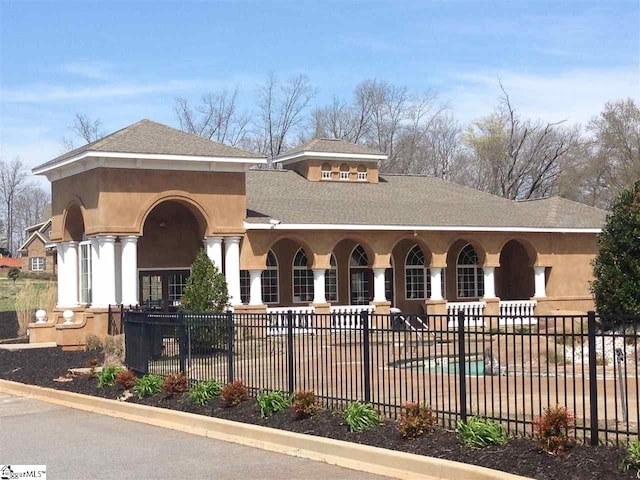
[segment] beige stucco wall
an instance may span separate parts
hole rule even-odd
[[[316,231],[305,231],[249,230],[244,238],[241,253],[241,269],[263,269],[268,249],[275,245],[281,271],[291,268],[290,258],[286,258],[286,268],[280,260],[279,251],[285,244],[293,253],[300,245],[308,252],[314,252],[311,266],[315,268],[327,268],[329,264],[329,253],[334,252],[338,261],[339,303],[348,303],[348,256],[356,243],[361,243],[369,255],[371,266],[389,268],[393,256],[396,306],[408,312],[423,312],[423,300],[405,300],[404,265],[407,252],[416,243],[420,245],[430,266],[445,268],[446,296],[449,301],[456,301],[456,261],[459,250],[468,242],[475,246],[482,265],[496,267],[496,283],[499,291],[502,276],[506,273],[506,265],[501,266],[501,253],[508,253],[514,247],[505,245],[511,240],[516,240],[522,245],[509,255],[513,278],[521,278],[525,284],[521,291],[531,291],[533,284],[533,265],[546,267],[547,282],[546,287],[547,299],[540,302],[540,313],[549,313],[559,309],[585,311],[594,307],[588,285],[592,279],[591,262],[597,253],[596,234],[541,233],[516,234],[505,232],[462,232]],[[283,287],[290,291],[290,279],[285,280],[286,274],[280,273],[281,279],[287,283]],[[522,257],[517,264],[516,257]]]
[[[205,222],[204,229],[206,235],[225,235],[240,234],[244,232],[243,222],[246,212],[245,173],[168,171],[157,171],[130,169],[113,169],[99,168],[52,182],[52,227],[51,240],[55,242],[69,240],[75,235],[71,222],[65,222],[69,205],[79,205],[84,223],[84,231],[88,236],[98,234],[128,234],[141,235],[146,216],[153,208],[164,200],[171,199],[182,202]]]
[[[340,181],[340,169],[341,165],[345,164],[349,166],[349,180],[357,182],[357,168],[361,165],[367,168],[367,183],[378,183],[379,179],[377,163],[373,162],[359,162],[355,160],[346,159],[341,161],[321,159],[307,158],[306,159],[287,165],[286,168],[296,171],[306,178],[311,181],[322,181],[321,176],[321,166],[326,163],[331,165],[332,177],[331,181]]]

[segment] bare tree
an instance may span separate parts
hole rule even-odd
[[[7,247],[12,253],[15,253],[15,232],[17,224],[16,211],[15,212],[17,198],[23,193],[26,186],[27,174],[23,163],[19,157],[10,162],[4,162],[0,160],[0,200],[2,203],[2,212],[4,219]]]
[[[288,147],[287,141],[294,131],[304,120],[304,112],[315,95],[315,91],[306,75],[299,75],[292,77],[283,83],[274,74],[270,74],[265,82],[259,86],[257,93],[257,106],[259,115],[257,127],[258,133],[254,141],[257,149],[263,153],[267,154],[270,159],[276,157]]]
[[[482,190],[511,199],[527,199],[545,196],[553,192],[562,169],[563,161],[575,139],[575,131],[561,126],[563,122],[543,123],[521,118],[516,112],[506,91],[501,85],[503,93],[498,111],[469,125],[465,137],[467,149],[467,160],[474,164],[475,177],[470,179],[473,186]]]
[[[106,135],[102,128],[102,122],[98,119],[92,120],[88,115],[80,113],[75,113],[73,125],[69,129],[86,144],[91,143]],[[67,137],[63,137],[61,141],[64,153],[73,150],[76,146],[73,138]]]
[[[225,90],[204,95],[198,105],[191,107],[185,98],[176,98],[174,109],[182,130],[213,140],[235,146],[246,144],[250,115],[238,111],[238,88],[231,92]]]
[[[50,201],[49,193],[39,186],[33,183],[28,183],[20,194],[16,199],[15,204],[16,227],[14,236],[16,246],[24,242],[25,238],[25,231],[27,227],[40,223],[44,220],[43,216],[45,209]]]

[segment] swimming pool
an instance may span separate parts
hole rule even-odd
[[[416,369],[428,369],[433,372],[437,373],[452,374],[457,374],[459,371],[459,361],[457,357],[434,357],[428,358],[413,359],[396,362],[390,366],[403,368]],[[484,360],[475,356],[471,356],[466,358],[466,375],[477,376],[484,375]]]

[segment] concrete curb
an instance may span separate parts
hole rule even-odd
[[[82,410],[217,439],[375,474],[401,479],[448,480],[521,480],[527,478],[478,466],[335,440],[199,415],[96,397],[4,380],[0,380],[0,392],[28,397],[55,404]]]

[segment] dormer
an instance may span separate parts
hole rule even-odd
[[[386,160],[388,155],[370,148],[339,139],[316,138],[306,143],[289,151],[274,159],[274,164],[281,164],[283,168],[296,171],[310,181],[329,182],[378,183],[378,162]]]

